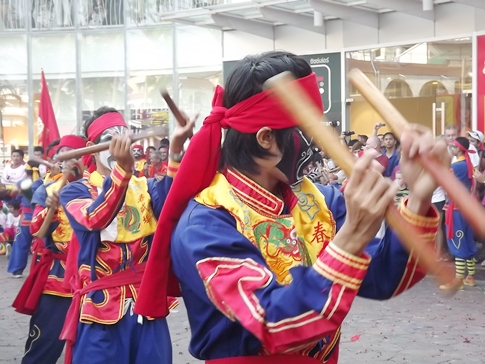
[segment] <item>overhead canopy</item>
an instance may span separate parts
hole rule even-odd
[[[272,27],[286,24],[325,35],[325,22],[336,19],[340,19],[373,28],[379,28],[379,14],[393,12],[400,13],[431,21],[435,20],[435,7],[451,3],[456,3],[466,6],[485,9],[485,0],[252,0],[199,0],[188,2],[180,2],[177,11],[162,14],[162,20],[171,21],[200,26],[214,27],[226,30],[234,29],[267,38],[272,36]]]

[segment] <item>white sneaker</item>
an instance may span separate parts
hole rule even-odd
[[[479,264],[483,267],[485,267],[485,260],[481,262],[483,263]]]
[[[15,278],[21,278],[24,276],[21,274],[12,274],[12,277]]]
[[[6,243],[5,246],[6,256],[8,260],[11,254],[12,246],[10,243]]]

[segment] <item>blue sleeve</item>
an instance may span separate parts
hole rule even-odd
[[[358,295],[363,297],[380,300],[392,297],[396,290],[401,280],[409,258],[409,253],[402,246],[399,240],[393,231],[386,226],[381,230],[386,232],[379,235],[370,242],[365,250],[372,258],[368,271],[359,291]],[[346,213],[346,208],[344,196],[336,188],[329,186],[316,185],[325,196],[327,205],[332,212],[337,225],[337,233],[345,221]]]
[[[126,192],[131,175],[125,179],[110,176],[106,176],[104,180],[102,190],[94,200],[92,196],[85,180],[81,180],[70,183],[61,190],[60,197],[60,202],[69,219],[74,230],[85,230],[83,231],[101,230],[107,227],[113,220],[116,216],[125,200]]]
[[[36,188],[32,198],[32,208],[34,209],[36,205],[41,205],[39,206],[45,207],[45,201],[47,197],[46,185],[41,185]]]
[[[36,216],[36,207],[39,206],[43,209],[45,209],[45,202],[48,195],[47,192],[47,186],[42,183],[36,189],[34,194],[32,198],[32,209],[33,213],[31,225],[30,230],[33,235],[36,236],[39,229],[45,218],[42,215],[42,211],[38,212],[40,214]],[[59,225],[59,221],[55,221],[50,224],[46,234],[44,240],[46,247],[53,246],[52,235],[51,235]],[[40,221],[37,220],[40,219]]]
[[[160,215],[163,206],[171,186],[173,182],[173,177],[166,176],[160,181],[155,180],[157,179],[152,178],[148,179],[148,188],[151,198],[152,209],[155,217],[158,219]]]
[[[36,191],[40,186],[41,186],[45,183],[44,182],[42,178],[38,178],[40,179],[35,180],[32,185],[32,191],[34,195]]]
[[[336,228],[338,232],[345,221],[346,215],[346,209],[345,200],[343,195],[338,188],[332,185],[327,185],[315,184],[322,194],[324,195],[327,206],[330,210],[336,222]]]
[[[233,344],[240,346],[251,340],[252,335],[256,336],[267,350],[273,353],[281,352],[305,343],[309,343],[335,333],[340,326],[357,292],[360,281],[365,274],[365,269],[352,276],[356,285],[343,286],[325,277],[314,266],[306,267],[296,267],[291,270],[293,281],[288,285],[282,285],[278,283],[258,248],[237,230],[234,218],[225,210],[208,208],[192,201],[180,219],[172,237],[171,250],[174,271],[180,281],[184,298],[190,315],[193,338],[208,335],[195,345],[209,345],[217,333],[217,325],[221,327],[234,324],[226,322],[222,313],[236,323],[234,330],[241,330],[241,324],[247,331],[242,335],[241,342]],[[334,259],[330,254],[323,253],[322,263],[341,267],[343,263]],[[369,260],[361,259],[360,265],[365,268]],[[207,325],[207,321],[211,321],[211,331],[207,333]],[[279,325],[285,326],[284,333],[278,330]],[[200,307],[212,307],[203,313]],[[306,323],[298,324],[303,316]],[[211,319],[202,316],[213,315]],[[291,322],[297,323],[291,326]]]

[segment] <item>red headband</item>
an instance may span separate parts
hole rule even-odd
[[[63,147],[70,147],[74,149],[77,149],[82,148],[86,146],[86,141],[82,137],[74,135],[68,135],[63,137],[62,137],[59,144],[57,148],[57,151],[61,149]]]
[[[123,118],[121,114],[117,112],[112,112],[104,114],[92,122],[87,131],[87,136],[89,141],[93,142],[106,130],[111,127],[118,126],[122,126],[127,127],[127,125]]]
[[[50,149],[49,150],[47,154],[48,157],[52,159],[56,153],[58,149],[58,146],[55,146]]]
[[[139,149],[143,150],[143,146],[139,144],[135,144],[137,145],[133,145],[132,148],[133,149]]]
[[[261,92],[239,103],[228,109],[223,106],[223,98],[224,88],[217,86],[213,100],[211,114],[205,119],[202,127],[192,139],[172,185],[159,218],[146,269],[135,307],[135,311],[139,314],[152,317],[163,317],[168,314],[167,295],[177,295],[178,285],[175,279],[169,279],[170,269],[170,256],[169,249],[172,232],[189,201],[211,183],[217,170],[220,158],[222,129],[232,128],[243,133],[255,133],[263,127],[269,127],[273,129],[282,129],[296,126],[295,122],[272,95],[272,90]],[[303,87],[316,106],[323,112],[322,101],[315,74],[313,73],[308,76],[295,81]]]
[[[477,153],[473,150],[471,150],[467,149],[457,141],[455,140],[453,143],[453,145],[460,149],[464,154],[465,155],[465,159],[467,164],[468,178],[472,179],[472,183],[474,181],[473,178],[473,173],[474,169],[472,164],[470,158],[469,154],[473,154]]]
[[[467,149],[457,141],[455,139],[453,142],[453,145],[457,147],[466,154],[468,153],[475,154],[475,152],[476,151]]]

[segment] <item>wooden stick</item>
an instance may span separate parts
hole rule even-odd
[[[475,234],[481,237],[485,237],[485,210],[482,205],[478,202],[466,188],[453,174],[450,169],[443,166],[436,160],[428,156],[419,155],[418,159],[421,164],[430,174],[438,185],[441,185],[451,199],[472,227]],[[394,132],[399,139],[408,123],[408,122],[390,102],[364,74],[359,69],[352,69],[348,76],[350,81],[369,103],[381,116]]]
[[[37,233],[37,237],[41,239],[42,239],[46,236],[50,226],[52,222],[52,220],[57,210],[57,207],[51,207],[53,206],[49,207],[46,215],[42,224]],[[67,184],[68,178],[70,171],[70,170],[64,172],[61,180],[60,181],[60,186],[58,190],[59,191]]]
[[[39,158],[35,156],[34,156],[30,158],[28,162],[32,162],[38,164],[42,164],[46,166],[51,169],[54,167],[54,164],[47,161],[43,159]]]
[[[274,90],[274,95],[280,100],[281,104],[298,123],[300,128],[309,136],[313,138],[315,144],[323,150],[344,170],[347,176],[351,176],[355,159],[345,146],[343,146],[332,128],[324,125],[321,112],[308,97],[306,92],[295,82],[293,76],[287,71],[266,81],[265,84]],[[402,217],[392,201],[386,211],[386,219],[390,227],[396,232],[404,246],[418,258],[418,264],[424,269],[436,277],[440,284],[447,284],[454,280],[455,274],[453,267],[435,261],[433,250],[428,241],[421,237],[419,231]]]
[[[72,159],[76,159],[86,155],[97,153],[109,149],[111,142],[107,142],[103,143],[97,144],[94,145],[65,152],[60,154],[56,156],[56,160],[61,161]],[[132,144],[140,140],[147,138],[165,134],[166,130],[163,126],[156,126],[158,127],[151,128],[136,134],[131,135]]]
[[[163,89],[159,91],[162,97],[166,102],[169,108],[172,112],[174,116],[181,126],[185,126],[186,124],[186,120],[184,116],[182,114],[173,100],[168,93],[167,89]]]

